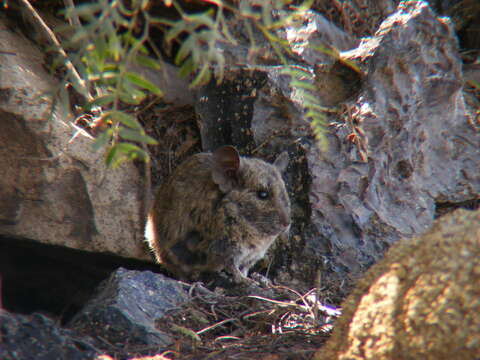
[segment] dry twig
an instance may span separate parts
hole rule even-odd
[[[45,42],[51,45],[64,60],[66,69],[71,77],[73,83],[77,89],[77,91],[89,101],[93,101],[93,98],[89,92],[85,82],[81,77],[58,40],[54,33],[46,24],[38,13],[33,7],[28,0],[19,0],[19,2],[22,6],[27,19]]]

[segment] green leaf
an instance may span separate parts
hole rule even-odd
[[[191,35],[182,43],[175,57],[174,63],[179,66],[193,51],[196,40],[194,36],[192,35]]]
[[[182,32],[187,31],[185,22],[181,20],[178,20],[174,25],[166,34],[165,36],[165,40],[168,44],[169,43],[173,40],[179,38],[179,36]]]
[[[320,106],[319,103],[319,99],[313,95],[307,92],[300,90],[302,92],[301,95],[306,103],[310,105]]]
[[[105,65],[105,71],[108,71],[118,73],[120,72],[120,65],[119,63],[111,62],[107,62]]]
[[[85,109],[85,111],[90,111],[93,107],[98,106],[105,106],[110,104],[115,100],[115,96],[111,94],[107,94],[109,95],[105,95],[94,98],[93,100],[86,104]]]
[[[100,149],[105,147],[110,141],[113,133],[111,129],[109,129],[99,134],[101,135],[98,135],[94,143],[93,144],[93,149],[94,151],[98,151]]]
[[[308,68],[305,68],[301,66],[297,66],[293,67],[292,66],[288,66],[282,69],[281,69],[280,73],[285,75],[289,75],[295,78],[313,77],[312,76],[312,74]]]
[[[195,69],[193,61],[191,57],[184,62],[180,68],[179,73],[180,76],[182,77],[186,77],[193,73]]]
[[[115,79],[118,77],[118,73],[113,71],[105,71],[101,73],[90,74],[88,77],[88,80],[91,81],[98,81],[102,80],[103,81]]]
[[[157,24],[165,25],[169,27],[173,27],[176,23],[177,22],[164,18],[163,18],[152,16],[148,16],[149,19],[151,24]]]
[[[134,129],[142,129],[142,126],[134,116],[130,115],[120,111],[114,110],[110,110],[112,111],[105,112],[102,117],[105,120],[110,119],[114,122],[119,122],[126,126],[131,128]]]
[[[142,91],[136,89],[135,93],[131,92],[120,91],[118,95],[120,100],[125,103],[127,104],[134,105],[138,105],[144,100],[146,96]]]
[[[314,0],[306,0],[303,2],[297,7],[295,12],[302,13],[309,10],[313,5],[314,4]]]
[[[325,122],[325,117],[324,113],[311,109],[310,109],[304,114],[304,118],[309,118],[316,121]]]
[[[134,141],[151,145],[156,145],[159,143],[155,139],[145,134],[141,131],[132,130],[124,128],[120,128],[119,133],[119,134],[123,139],[127,140]]]
[[[103,62],[107,57],[108,56],[109,48],[104,38],[100,37],[94,41],[94,45],[95,47],[94,52],[96,53],[97,59],[98,60]]]
[[[122,101],[129,104],[135,105],[141,103],[146,97],[145,92],[132,83],[128,81],[124,81],[119,89],[117,89],[117,94]]]
[[[337,49],[333,48],[332,48],[318,44],[319,45],[315,45],[311,46],[311,49],[316,51],[330,56],[331,58],[335,59],[339,59],[340,57],[339,51]]]
[[[69,40],[70,43],[75,44],[77,43],[85,40],[89,38],[90,33],[84,29],[82,28],[78,28],[80,29],[76,30],[72,37]]]
[[[134,36],[130,35],[126,32],[122,37],[125,43],[125,44],[129,45],[133,48],[134,48],[137,53],[139,52],[144,54],[145,55],[149,54],[148,53],[148,49],[143,45],[141,41]]]
[[[125,74],[125,78],[132,83],[139,87],[147,90],[153,93],[158,96],[163,96],[163,94],[161,90],[154,84],[148,80],[147,80],[142,76],[136,73],[130,72],[126,72]]]
[[[115,167],[115,164],[118,163],[118,159],[117,161],[118,155],[118,147],[116,146],[114,146],[110,148],[107,154],[106,159],[105,161],[107,166],[111,167]]]
[[[209,82],[211,77],[211,72],[208,64],[204,64],[201,70],[194,79],[191,83],[190,86],[192,88],[198,86],[203,85]]]
[[[106,161],[107,166],[110,166],[114,168],[118,167],[122,163],[127,160],[140,159],[146,161],[148,158],[148,154],[136,145],[129,143],[118,143],[112,146],[107,154]]]
[[[129,10],[123,3],[124,2],[120,1],[116,3],[119,7],[119,9],[126,17],[130,17],[134,16],[135,12],[135,10]],[[131,0],[130,4],[133,9],[135,9],[137,6],[136,1],[134,0],[133,0],[133,4]]]
[[[330,112],[331,110],[330,108],[326,107],[323,106],[317,103],[307,102],[305,102],[304,106],[309,109],[314,110],[325,113],[326,112]]]
[[[160,61],[147,56],[141,54],[137,54],[135,57],[135,61],[139,64],[152,69],[156,70],[160,70],[161,68]]]
[[[202,13],[194,14],[185,17],[185,22],[190,23],[196,24],[196,27],[203,26],[205,26],[211,29],[213,29],[216,27],[213,19],[214,13],[213,9],[210,9]]]
[[[225,59],[223,55],[219,53],[217,57],[216,58],[217,66],[217,70],[218,72],[216,73],[217,79],[217,84],[219,85],[222,83],[224,76],[225,63]]]
[[[223,17],[223,13],[221,19],[221,24],[220,29],[225,38],[233,45],[238,45],[238,43],[237,41],[230,32],[229,29],[229,23],[228,25]],[[220,9],[216,11],[221,11],[221,9]]]
[[[116,31],[112,27],[108,33],[108,39],[109,49],[113,59],[117,62],[120,60],[122,51],[122,45],[120,37],[118,36]]]
[[[306,81],[292,80],[289,84],[291,88],[300,88],[311,91],[317,91],[317,89],[315,85],[311,83]]]
[[[88,4],[78,5],[73,8],[67,8],[65,13],[67,18],[71,18],[74,16],[82,17],[89,16],[93,16],[98,12],[102,10],[102,4],[98,3],[90,3],[92,4]]]

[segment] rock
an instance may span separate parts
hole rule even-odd
[[[23,315],[10,313],[0,309],[0,358],[5,359],[28,360],[32,359],[41,360],[61,359],[78,360],[90,360],[102,354],[91,343],[91,339],[81,337],[73,331],[59,328],[52,320],[41,314]]]
[[[438,220],[430,231],[421,236],[400,241],[390,249],[383,260],[370,269],[344,304],[343,313],[335,326],[333,335],[324,347],[317,352],[315,359],[355,360],[359,359],[394,360],[415,359],[435,360],[460,359],[476,359],[480,353],[480,302],[479,298],[480,280],[480,209],[474,212],[461,209]]]
[[[306,11],[299,22],[293,27],[288,27],[285,32],[284,36],[293,52],[307,64],[317,64],[321,63],[328,64],[332,64],[335,60],[327,51],[331,49],[338,51],[345,51],[356,47],[360,43],[358,39],[342,30],[322,15],[313,11]],[[326,51],[318,51],[319,48]]]
[[[468,122],[469,113],[464,102],[462,68],[455,35],[449,22],[443,18],[438,18],[424,1],[401,2],[394,14],[384,20],[374,37],[364,39],[358,48],[340,53],[342,61],[355,61],[362,75],[360,85],[358,76],[352,76],[352,91],[347,91],[342,100],[345,111],[324,115],[329,125],[327,134],[328,150],[320,150],[304,116],[301,99],[295,88],[290,88],[288,75],[282,75],[280,66],[267,66],[239,69],[235,67],[226,72],[227,83],[214,87],[209,85],[200,90],[197,110],[203,127],[202,138],[208,149],[220,143],[233,143],[245,153],[269,159],[284,150],[289,150],[292,161],[287,172],[288,187],[292,202],[293,222],[290,239],[278,242],[272,253],[274,263],[269,267],[277,282],[307,289],[313,285],[319,268],[322,274],[322,285],[334,287],[340,294],[348,288],[342,285],[346,278],[355,278],[380,258],[388,247],[400,238],[422,233],[430,227],[435,216],[436,204],[459,203],[477,198],[480,191],[480,160],[479,151],[480,135]],[[235,84],[256,84],[244,95]],[[313,74],[316,64],[305,64],[302,59],[298,65]],[[340,71],[343,83],[348,84],[348,73]],[[219,120],[228,135],[215,128]]]
[[[333,3],[328,0],[316,0],[313,7],[319,11],[325,14],[333,21],[348,33],[359,38],[369,37],[373,35],[381,22],[389,15],[395,11],[396,6],[401,0],[351,0],[347,2]]]
[[[8,29],[9,19],[2,13],[0,17],[0,144],[0,168],[7,169],[0,178],[0,234],[10,238],[26,238],[49,244],[54,244],[87,251],[108,252],[126,257],[150,259],[143,245],[143,221],[141,217],[141,180],[133,164],[126,164],[117,170],[107,169],[104,164],[104,153],[92,151],[93,139],[72,127],[73,115],[63,113],[60,106],[51,114],[52,101],[46,94],[53,91],[58,84],[42,67],[43,53],[25,37]]]
[[[359,116],[358,120],[366,135],[365,141],[368,149],[368,164],[362,172],[357,164],[350,165],[340,173],[342,203],[352,213],[356,223],[366,236],[372,222],[363,214],[379,218],[380,222],[391,228],[400,236],[409,236],[423,232],[431,226],[435,212],[435,203],[450,202],[460,202],[477,197],[480,190],[480,178],[477,170],[480,163],[478,152],[479,134],[470,127],[467,120],[468,116],[462,92],[463,79],[455,36],[448,21],[437,17],[424,1],[402,2],[395,13],[383,22],[374,39],[363,43],[347,55],[370,67],[364,93],[358,104]],[[354,162],[355,150],[351,149],[349,159]]]
[[[275,35],[286,42],[291,51],[288,56],[298,63],[306,62],[310,64],[321,63],[332,64],[332,58],[326,52],[314,51],[314,48],[346,50],[356,47],[359,40],[338,27],[319,13],[309,10],[303,12],[301,16],[296,19],[291,19],[294,25],[284,30],[279,28]],[[234,69],[245,69],[276,65],[281,65],[276,52],[266,38],[256,27],[246,28],[242,20],[232,17],[229,21],[229,30],[237,41],[237,45],[222,41],[215,44],[223,56],[224,54],[227,73]],[[290,12],[284,10],[284,4],[273,2],[270,7],[276,15],[280,18],[290,16]],[[256,43],[253,45],[245,35],[249,32]],[[247,5],[243,4],[244,11]]]
[[[221,146],[228,144],[233,144],[238,147],[242,148],[244,152],[249,153],[253,151],[255,144],[252,131],[248,131],[251,127],[251,123],[253,116],[254,106],[257,96],[257,91],[265,85],[266,79],[266,74],[262,71],[243,70],[245,71],[232,71],[219,87],[214,81],[201,89],[195,109],[201,121],[201,130],[202,146],[205,151],[213,151]]]
[[[123,257],[77,250],[59,246],[47,245],[33,241],[25,241],[18,239],[11,239],[0,236],[0,292],[4,308],[11,312],[26,314],[41,312],[54,318],[60,323],[68,322],[84,305],[91,297],[100,283],[105,280],[120,266],[133,270],[158,270],[158,265]]]
[[[195,104],[194,91],[190,89],[188,79],[179,75],[179,69],[163,61],[159,61],[160,70],[156,70],[134,64],[130,65],[130,70],[139,74],[151,82],[164,92],[162,97],[162,101],[169,104],[173,104],[175,107],[192,106]]]
[[[81,311],[70,322],[69,327],[79,332],[105,340],[112,346],[122,350],[127,347],[130,352],[142,349],[164,347],[171,344],[174,340],[168,335],[161,332],[155,328],[155,321],[165,315],[167,311],[171,310],[188,300],[188,295],[179,283],[164,276],[147,271],[130,271],[120,268],[110,276],[111,277],[100,285],[97,294],[92,297]]]
[[[335,140],[330,139],[332,151],[321,156],[329,161],[320,160],[314,152],[310,152],[309,163],[312,170],[312,196],[313,218],[320,219],[320,225],[334,227],[333,236],[328,241],[332,250],[333,272],[344,269],[352,275],[379,259],[386,248],[400,238],[421,233],[430,227],[434,220],[436,203],[456,203],[477,198],[480,191],[480,178],[477,170],[480,166],[479,147],[480,135],[470,127],[462,93],[462,75],[457,43],[451,25],[444,19],[438,18],[424,1],[401,2],[396,12],[382,23],[374,38],[364,40],[357,49],[341,54],[347,59],[356,61],[366,75],[362,91],[354,103],[350,103],[347,118],[362,129],[365,136],[336,119]],[[348,136],[356,131],[358,143],[348,141]],[[367,162],[362,161],[362,148],[364,146]]]

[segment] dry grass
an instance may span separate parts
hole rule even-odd
[[[181,309],[173,312],[160,320],[158,324],[159,329],[172,335],[176,340],[175,345],[171,348],[172,352],[168,355],[168,359],[250,359],[254,358],[267,359],[310,359],[314,353],[326,340],[329,336],[333,320],[339,315],[339,311],[332,307],[323,306],[317,299],[317,291],[314,289],[303,295],[285,287],[274,287],[268,290],[271,297],[257,295],[227,296],[212,292],[201,286],[193,285],[191,289],[192,300]]]

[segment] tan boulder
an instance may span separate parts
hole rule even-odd
[[[315,359],[355,360],[360,359],[393,359],[397,360],[416,359],[428,360],[457,359],[480,359],[480,211],[457,210],[437,221],[430,231],[419,237],[401,240],[390,249],[384,259],[370,269],[344,304],[342,316],[336,325],[332,337],[323,348],[317,352]]]
[[[104,252],[137,259],[151,259],[143,243],[143,219],[141,215],[142,180],[133,164],[127,163],[119,170],[106,169],[104,152],[92,150],[93,139],[75,128],[73,115],[63,111],[58,105],[52,115],[52,98],[47,95],[59,86],[59,82],[45,71],[43,63],[43,54],[33,42],[20,33],[9,30],[9,19],[0,12],[0,226],[0,236],[10,239],[27,239],[46,244],[59,245],[94,252]]]

